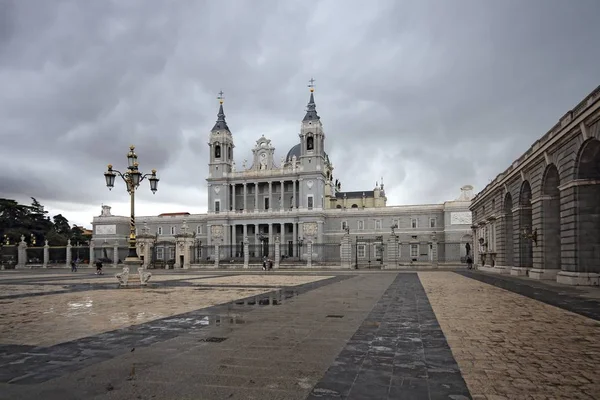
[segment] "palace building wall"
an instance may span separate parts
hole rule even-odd
[[[600,185],[600,86],[563,116],[555,126],[535,143],[505,171],[499,175],[472,200],[471,209],[474,223],[472,228],[476,243],[475,250],[477,261],[487,271],[524,275],[537,279],[549,279],[568,284],[598,285],[600,273]]]

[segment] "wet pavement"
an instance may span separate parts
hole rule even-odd
[[[600,297],[592,292],[513,277],[493,277],[468,271],[450,272],[321,271],[273,273],[165,272],[154,275],[156,288],[117,290],[111,276],[96,277],[90,273],[75,275],[53,271],[48,274],[0,272],[0,399],[290,399],[474,399],[478,400],[600,398],[600,380],[594,372],[600,369],[600,323],[594,318]]]

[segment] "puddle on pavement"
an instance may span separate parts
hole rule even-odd
[[[281,289],[265,294],[259,295],[236,301],[235,300],[235,305],[248,306],[275,306],[283,304],[285,301],[298,295],[298,292],[294,290]]]

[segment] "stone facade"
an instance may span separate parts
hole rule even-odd
[[[241,169],[237,169],[234,160],[234,139],[226,122],[222,102],[219,108],[217,122],[209,134],[210,158],[208,168],[208,213],[202,214],[176,213],[136,217],[137,230],[144,235],[144,243],[161,249],[155,256],[181,266],[210,261],[217,265],[236,261],[248,266],[247,250],[255,256],[257,252],[262,253],[262,245],[278,243],[277,250],[267,251],[269,257],[278,256],[275,265],[279,266],[279,260],[297,259],[313,264],[323,258],[324,244],[340,244],[344,235],[348,235],[348,243],[356,245],[362,238],[369,239],[377,238],[381,243],[398,245],[390,254],[405,255],[422,262],[431,262],[445,251],[437,251],[437,242],[456,243],[456,252],[472,241],[470,228],[471,222],[470,204],[472,187],[464,186],[458,199],[440,204],[396,206],[387,206],[383,179],[377,182],[372,190],[345,192],[341,190],[341,184],[333,175],[334,167],[325,150],[325,133],[311,92],[306,114],[301,124],[298,144],[279,160],[275,160],[275,149],[269,139],[261,135],[252,150],[252,162],[244,161]],[[102,215],[93,219],[95,247],[117,241],[126,249],[129,217],[111,216],[109,206],[104,206]],[[183,241],[182,231],[185,224],[187,245],[204,248],[205,252],[196,256],[176,247],[176,243]],[[344,253],[335,248],[339,264],[343,264]],[[395,238],[390,243],[393,225]]]
[[[473,199],[471,206],[474,224],[472,228],[476,243],[475,251],[478,264],[485,270],[516,275],[527,275],[532,278],[556,280],[561,283],[580,285],[598,285],[600,274],[600,175],[600,86],[590,94],[572,110],[568,111],[550,131],[537,141],[505,171],[499,175]]]

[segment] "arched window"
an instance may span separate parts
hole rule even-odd
[[[228,146],[227,159],[230,160],[232,159],[232,150],[230,146]]]
[[[336,207],[337,209],[341,209],[342,207],[342,206],[338,204]]]
[[[354,208],[358,208],[358,205],[356,204],[352,204],[351,208],[356,209]]]
[[[313,150],[314,148],[314,138],[311,136],[310,135],[307,139],[307,150]]]
[[[217,145],[216,143],[214,152],[215,154],[215,158],[220,158],[221,156],[221,147],[218,143]]]

